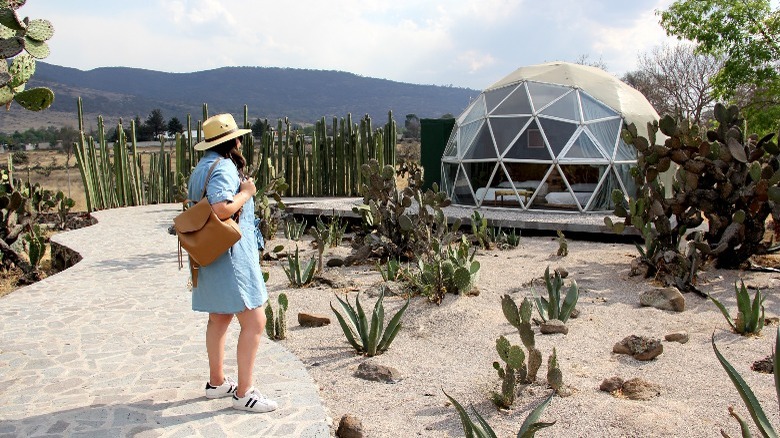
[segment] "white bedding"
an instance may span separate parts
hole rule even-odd
[[[576,204],[572,195],[570,192],[551,192],[544,197],[548,204],[559,206],[572,206],[576,207]],[[582,207],[586,205],[593,193],[591,192],[576,192],[574,194]]]

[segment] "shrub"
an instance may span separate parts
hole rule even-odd
[[[723,304],[712,296],[708,295],[724,316],[729,324],[735,332],[742,335],[751,334],[759,334],[763,328],[765,319],[763,302],[765,297],[763,297],[760,290],[757,290],[752,302],[743,281],[741,279],[741,288],[737,287],[736,280],[734,286],[737,299],[738,310],[736,319],[733,319]]]
[[[551,279],[548,266],[545,271],[544,277],[548,298],[534,296],[538,312],[543,321],[547,321],[551,319],[557,319],[565,323],[569,318],[577,303],[579,294],[579,290],[576,281],[572,281],[564,299],[561,302],[561,290],[563,287],[563,280],[557,270]]]
[[[336,317],[349,343],[357,352],[370,357],[380,354],[388,349],[401,327],[401,319],[409,304],[409,299],[391,319],[386,327],[382,327],[385,314],[383,305],[384,291],[384,286],[374,307],[370,321],[367,320],[366,315],[359,301],[359,297],[356,295],[354,308],[348,301],[343,300],[337,296],[338,301],[349,320],[349,324],[339,312],[331,304],[330,306]]]

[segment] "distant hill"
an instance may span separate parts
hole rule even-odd
[[[311,123],[322,117],[345,116],[350,112],[355,119],[368,113],[376,123],[385,122],[388,110],[392,110],[396,121],[402,125],[406,114],[414,113],[421,118],[437,118],[447,113],[458,116],[481,91],[464,88],[411,84],[360,76],[348,72],[264,67],[227,67],[191,73],[168,73],[134,68],[106,67],[85,71],[38,62],[36,72],[28,86],[47,86],[55,91],[55,102],[49,110],[33,115],[14,104],[10,112],[0,111],[0,133],[30,127],[76,125],[76,97],[82,97],[88,123],[93,127],[95,115],[102,114],[110,127],[120,116],[127,120],[138,115],[144,121],[153,109],[161,108],[164,118],[178,117],[184,123],[189,112],[195,121],[202,118],[202,103],[208,103],[210,114],[231,111],[240,123],[244,104],[248,105],[250,119],[267,118],[272,122],[281,117],[288,117],[294,122]]]

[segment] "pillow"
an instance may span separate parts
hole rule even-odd
[[[504,181],[500,183],[495,187],[502,188],[512,188],[512,184],[511,181]]]
[[[529,181],[515,182],[515,187],[518,189],[535,189],[540,185],[541,181],[537,180],[527,180]]]
[[[571,189],[575,192],[594,192],[597,186],[597,183],[574,183],[576,184],[571,184]]]

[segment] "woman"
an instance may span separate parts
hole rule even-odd
[[[263,306],[268,297],[259,264],[259,258],[254,229],[254,196],[256,189],[254,182],[242,173],[247,161],[242,156],[240,137],[251,130],[239,129],[231,114],[220,114],[209,118],[203,124],[205,140],[195,145],[195,149],[205,153],[194,169],[189,180],[189,199],[197,203],[206,184],[206,196],[215,214],[222,220],[236,216],[241,230],[241,239],[210,265],[199,267],[197,285],[192,290],[192,307],[194,311],[208,312],[209,316],[206,332],[206,343],[210,374],[205,390],[207,398],[233,397],[233,408],[254,412],[269,412],[277,409],[277,403],[261,394],[252,386],[254,362],[266,321]],[[235,314],[240,326],[237,348],[238,382],[225,376],[223,368],[226,333]]]

